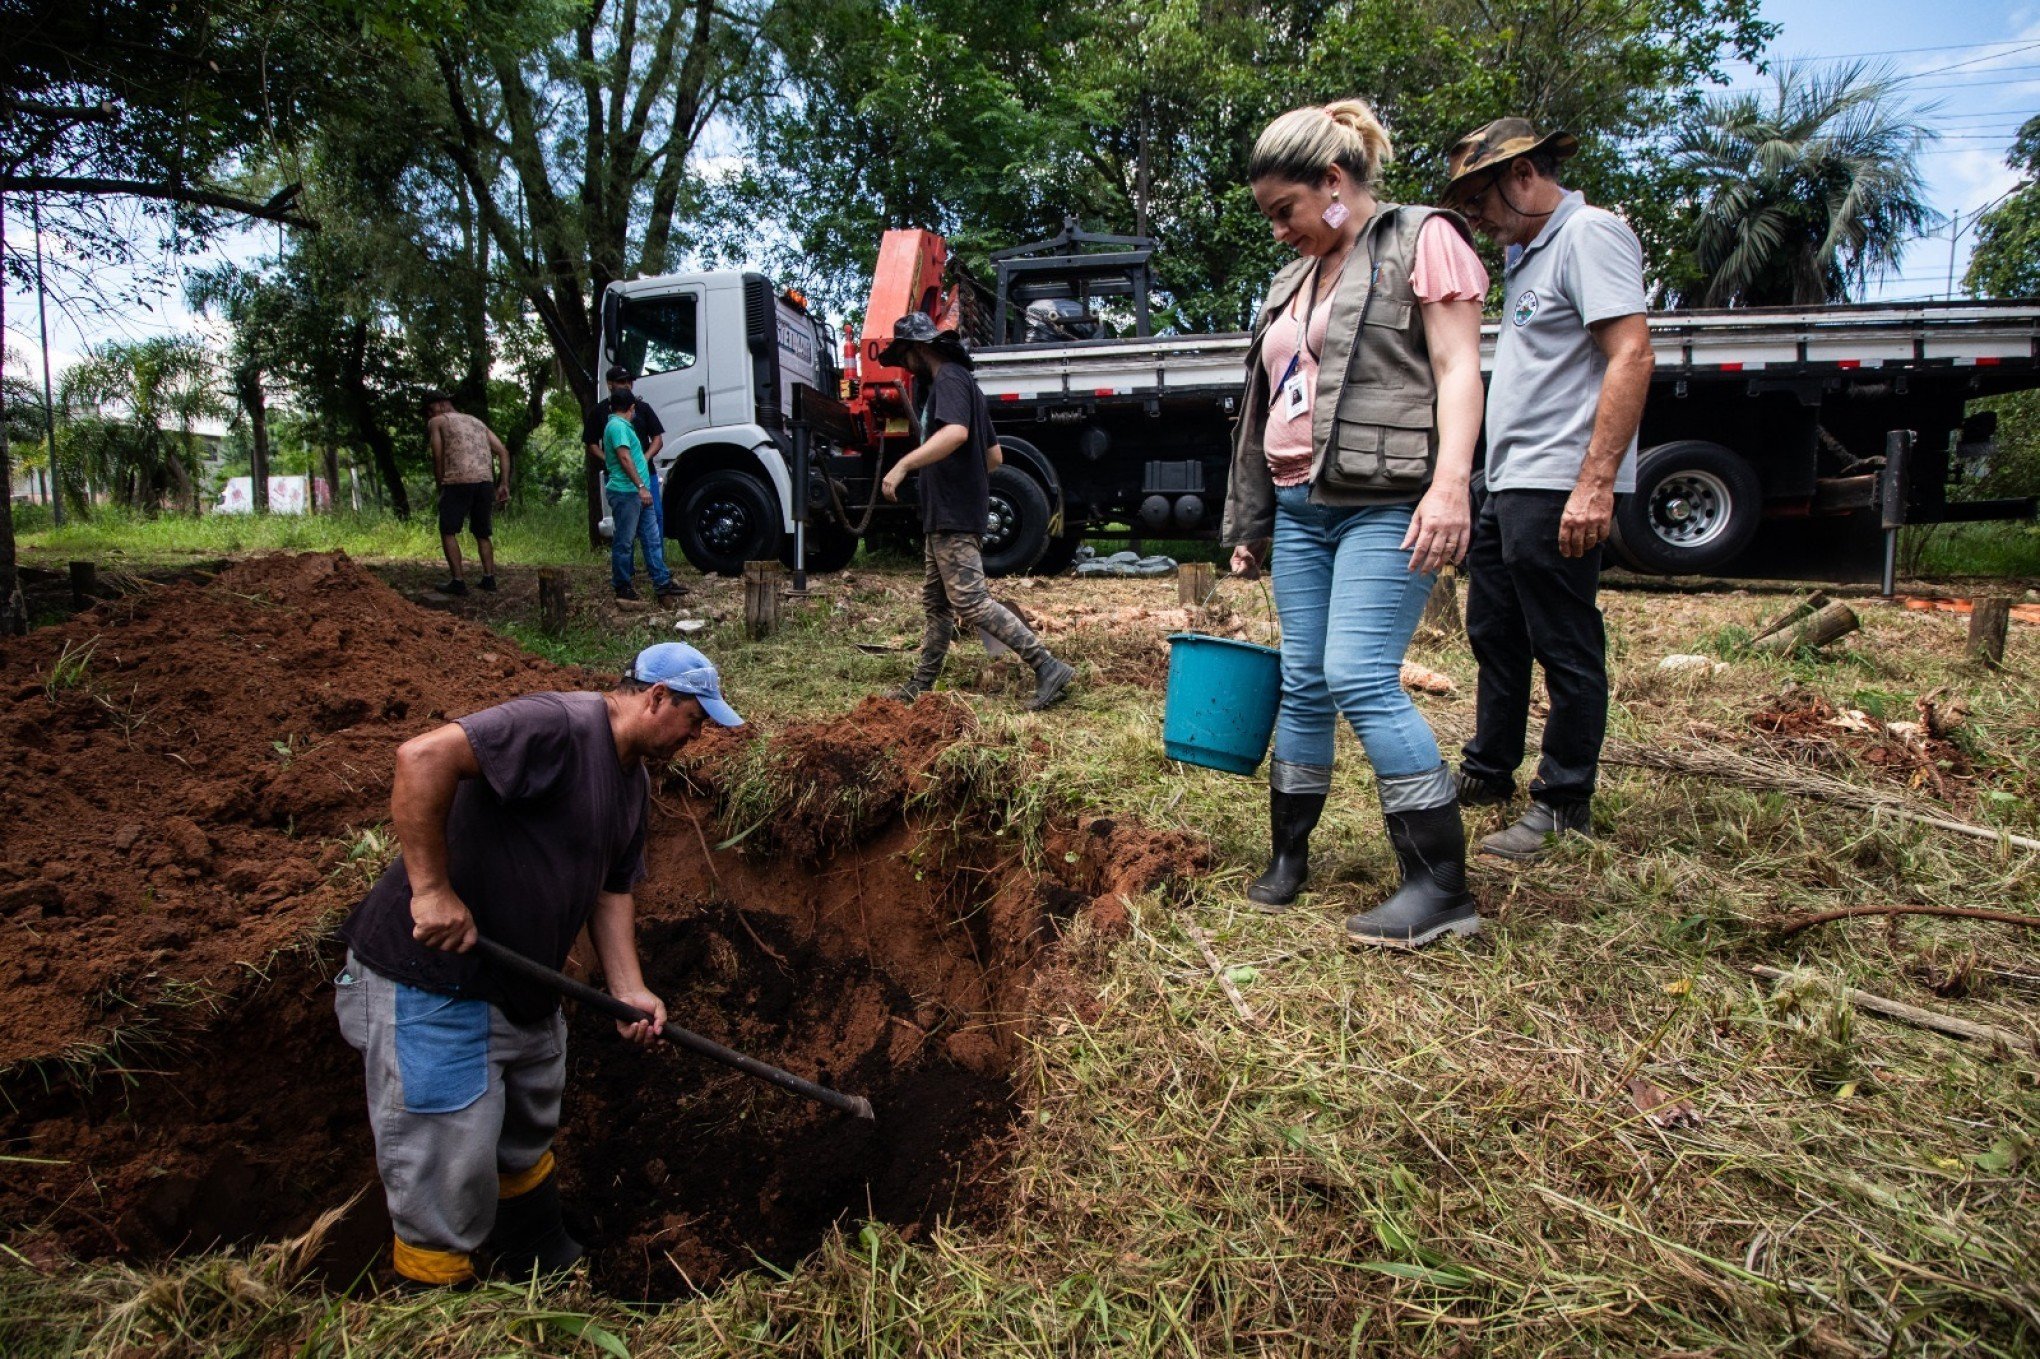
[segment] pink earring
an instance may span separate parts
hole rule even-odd
[[[1350,219],[1350,211],[1339,199],[1335,190],[1332,202],[1324,209],[1321,215],[1323,221],[1330,228],[1336,230],[1345,224]]]

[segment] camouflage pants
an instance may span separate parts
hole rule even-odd
[[[920,660],[908,685],[917,690],[930,689],[938,678],[959,625],[969,633],[981,629],[1019,655],[1036,672],[1053,659],[1045,646],[1013,612],[992,598],[986,584],[980,549],[981,535],[964,532],[936,532],[925,535],[923,604],[926,618]]]

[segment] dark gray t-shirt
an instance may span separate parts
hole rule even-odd
[[[986,531],[989,508],[989,483],[986,458],[989,447],[996,442],[987,401],[969,371],[960,363],[946,362],[933,380],[923,425],[930,437],[942,426],[959,425],[967,428],[968,440],[946,458],[919,470],[919,493],[922,505],[924,532],[968,532],[982,535]]]
[[[600,892],[627,892],[645,876],[643,853],[650,781],[644,768],[621,766],[602,694],[539,692],[460,718],[481,770],[481,778],[461,781],[448,816],[447,833],[450,884],[473,915],[481,934],[549,967],[562,967]],[[342,925],[340,933],[360,962],[386,977],[427,991],[487,999],[516,1023],[531,1024],[550,1017],[558,997],[532,983],[496,973],[475,956],[429,948],[412,938],[411,890],[401,854]]]

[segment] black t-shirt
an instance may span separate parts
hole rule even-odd
[[[653,438],[663,434],[663,426],[650,403],[639,398],[634,406],[631,422],[648,454]],[[582,441],[584,445],[601,445],[603,432],[612,413],[608,404],[605,400],[589,411],[584,418]]]
[[[961,425],[969,432],[966,442],[947,457],[919,470],[919,494],[922,506],[924,532],[986,532],[989,505],[989,484],[986,458],[989,447],[997,442],[987,401],[968,369],[958,362],[944,363],[932,382],[923,424],[929,437],[946,425]]]
[[[448,816],[449,883],[472,913],[481,934],[549,967],[562,967],[600,892],[627,892],[645,876],[643,852],[650,780],[643,766],[626,769],[619,762],[604,698],[596,693],[536,693],[460,718],[483,775],[460,783]],[[435,993],[485,998],[518,1024],[537,1023],[553,1014],[558,998],[537,984],[490,970],[477,956],[433,949],[412,938],[411,890],[401,854],[342,925],[339,933],[362,963],[388,978]]]

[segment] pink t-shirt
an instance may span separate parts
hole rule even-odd
[[[1297,486],[1308,479],[1312,459],[1310,406],[1293,418],[1285,418],[1286,403],[1280,397],[1280,385],[1293,357],[1297,357],[1307,393],[1314,399],[1317,387],[1318,361],[1324,347],[1335,282],[1327,279],[1318,289],[1318,300],[1309,317],[1306,352],[1297,356],[1297,321],[1309,299],[1311,289],[1307,280],[1266,333],[1262,349],[1269,391],[1274,400],[1264,432],[1264,450],[1275,486]],[[1436,218],[1427,221],[1419,233],[1411,280],[1413,291],[1420,302],[1483,300],[1490,284],[1486,270],[1475,251],[1450,224]]]

